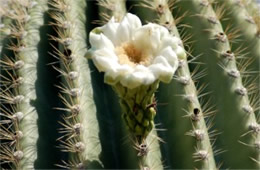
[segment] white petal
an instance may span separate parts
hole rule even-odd
[[[137,71],[143,72],[147,72],[148,70],[148,68],[143,65],[137,65],[136,67],[135,65],[135,70],[133,71],[139,72]]]
[[[120,79],[118,75],[117,76],[116,72],[112,71],[108,72],[105,72],[104,81],[106,83],[112,85],[116,84]]]
[[[98,49],[105,48],[114,49],[114,45],[113,44],[103,33],[97,34],[93,32],[90,32],[89,39],[91,46],[94,49]]]
[[[153,83],[155,80],[155,78],[152,72],[146,67],[142,65],[137,65],[135,68],[134,73],[139,73],[137,74],[141,73],[140,74],[142,73],[143,77],[143,83],[141,84],[145,84],[147,85]]]
[[[118,82],[122,77],[123,76],[127,75],[125,74],[130,74],[133,69],[129,66],[125,65],[126,66],[122,65],[117,65],[119,66],[115,69],[105,72],[105,75],[104,79],[105,77],[104,81],[109,84],[114,84]]]
[[[120,24],[117,31],[117,37],[118,35],[116,45],[120,45],[121,43],[126,42],[130,39],[130,32],[129,23],[128,25],[127,20],[123,20]]]
[[[96,50],[94,51],[93,56],[98,57],[104,57],[112,59],[117,61],[118,59],[118,58],[114,51],[108,48],[101,48],[103,49]]]
[[[147,85],[153,83],[155,81],[155,77],[154,76],[147,67],[140,65],[139,65],[135,67],[133,72],[129,74],[128,74],[124,77],[122,77],[121,81],[120,81],[122,85],[123,85],[129,88],[135,88],[141,85]]]
[[[129,24],[132,28],[132,30],[140,28],[142,25],[141,21],[137,16],[130,13],[127,13],[126,16],[125,16],[128,21]]]
[[[149,24],[144,26],[140,28],[135,32],[133,37],[132,40],[136,47],[140,49],[141,50],[145,50],[152,54],[156,53],[160,47],[161,42],[164,38],[166,36],[169,34],[167,29],[159,25],[150,23]]]
[[[132,73],[134,69],[128,65],[118,65],[116,69],[108,71],[109,72],[105,72],[104,82],[105,81],[107,83],[112,85],[115,84],[123,78],[123,77],[127,75],[131,75],[131,73]]]
[[[158,64],[156,63],[164,65],[166,67],[171,67],[171,66],[167,60],[167,59],[162,56],[158,56],[153,60],[153,64]]]
[[[139,78],[137,78],[138,76],[137,75],[133,76],[134,75],[131,74],[127,75],[128,76],[122,78],[120,81],[120,82],[122,85],[131,89],[135,88],[141,85],[142,83]]]
[[[102,31],[105,36],[112,41],[113,45],[114,43],[114,46],[117,38],[117,31],[119,24],[120,23],[115,22],[115,21],[114,17],[112,17],[109,22],[102,27],[101,28]]]
[[[93,59],[93,61],[95,65],[98,69],[101,73],[101,71],[106,72],[107,72],[111,71],[116,70],[117,66],[118,68],[118,64],[115,60],[105,57],[98,57],[94,56]]]
[[[162,49],[168,46],[173,47],[171,48],[176,49],[178,46],[179,41],[181,40],[176,37],[168,36],[167,37],[163,37],[165,38],[163,39],[161,45],[161,49]]]
[[[160,41],[160,36],[159,31],[154,31],[152,26],[150,25],[146,25],[137,30],[132,39],[133,42],[138,49],[139,47],[139,50],[146,50],[151,52],[152,53],[156,50],[159,45]]]
[[[127,14],[120,23],[117,23],[113,17],[107,24],[90,33],[91,54],[92,59],[99,71],[105,72],[105,82],[113,85],[119,82],[124,86],[130,88],[135,88],[141,85],[150,85],[158,79],[164,82],[168,82],[171,81],[172,77],[178,66],[178,57],[180,58],[186,56],[185,51],[179,44],[181,43],[180,39],[170,35],[167,29],[157,24],[152,24],[152,23],[142,26],[138,17],[132,14]],[[119,64],[119,59],[115,52],[115,47],[121,46],[124,43],[132,43],[137,51],[141,51],[144,56],[152,57],[151,60],[153,60],[150,66],[147,66],[139,64],[135,65]]]
[[[164,39],[166,37],[170,36],[169,31],[164,27],[157,24],[155,24],[149,23],[153,25],[154,29],[158,30],[160,34],[160,40]]]
[[[172,67],[177,67],[178,65],[178,59],[176,54],[172,49],[172,48],[168,46],[169,47],[164,48],[159,54],[160,55],[164,57],[165,57],[165,58]]]
[[[102,48],[104,49],[101,49],[94,51],[94,53],[92,57],[94,63],[98,69],[100,71],[104,71],[104,72],[117,69],[118,65],[119,65],[117,56],[116,55],[112,50],[107,48]]]
[[[156,79],[154,74],[148,69],[149,70],[146,74],[146,75],[145,79],[143,83],[147,85],[152,84],[154,82],[155,82]]]
[[[126,75],[127,74],[131,74],[133,71],[134,70],[133,67],[132,67],[128,65],[124,64],[125,65],[119,65],[118,69],[117,70],[119,75],[122,76]]]
[[[125,42],[129,41],[136,29],[140,28],[141,27],[141,23],[140,19],[136,16],[132,14],[128,13],[123,19],[121,23],[119,25],[117,31],[117,37],[118,41],[115,43],[118,45],[124,42]]]
[[[158,79],[166,83],[169,83],[171,80],[174,73],[174,70],[170,67],[165,67],[163,64],[159,63],[158,64],[154,64],[150,66],[149,67],[149,68],[154,75],[156,79]]]

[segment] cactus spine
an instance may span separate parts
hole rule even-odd
[[[12,20],[12,24],[10,24],[10,35],[14,40],[8,48],[13,52],[14,57],[10,56],[7,56],[1,60],[1,65],[3,72],[1,83],[4,86],[1,86],[1,115],[3,118],[1,122],[1,138],[4,142],[1,146],[1,155],[0,157],[2,161],[10,163],[11,167],[15,169],[32,169],[37,158],[37,151],[36,144],[38,137],[37,120],[38,116],[35,105],[31,103],[37,99],[36,88],[34,85],[37,79],[37,70],[36,66],[39,58],[37,45],[40,40],[39,28],[43,25],[43,14],[46,10],[47,2],[29,1],[27,3],[23,2],[13,4],[13,10],[7,14]],[[39,6],[34,4],[39,3]]]
[[[58,139],[61,143],[60,146],[61,150],[67,153],[69,158],[67,162],[63,161],[59,166],[66,168],[93,168],[91,162],[96,162],[102,166],[102,164],[99,159],[99,155],[101,151],[101,147],[98,135],[99,130],[96,113],[96,109],[93,97],[93,90],[91,89],[90,72],[91,72],[86,59],[83,57],[86,52],[86,37],[85,26],[86,18],[84,14],[87,7],[86,2],[82,0],[78,1],[55,0],[50,3],[54,11],[51,15],[54,20],[55,21],[51,24],[56,26],[57,37],[52,36],[52,39],[58,42],[60,46],[56,50],[54,56],[60,59],[60,68],[54,68],[59,71],[62,77],[62,84],[57,86],[61,89],[60,97],[65,106],[57,109],[67,112],[62,117],[60,132],[63,135]]]
[[[198,100],[197,91],[193,82],[191,74],[188,67],[188,62],[186,58],[179,58],[179,68],[170,85],[165,85],[161,84],[160,93],[158,96],[158,101],[168,105],[159,107],[159,112],[158,116],[165,126],[167,133],[160,133],[163,135],[168,136],[166,142],[175,143],[175,146],[171,146],[166,144],[168,148],[181,156],[176,157],[184,157],[183,162],[179,162],[173,155],[173,153],[166,153],[171,156],[168,163],[171,168],[175,163],[175,167],[184,167],[188,165],[186,168],[190,168],[195,167],[199,169],[216,169],[216,167],[213,155],[213,151],[210,143],[207,126],[206,126],[200,104]],[[161,25],[165,26],[174,36],[179,36],[174,19],[170,11],[171,2],[163,1],[142,1],[139,9],[135,11],[142,17],[144,21],[156,22]],[[173,130],[173,124],[168,122],[172,120],[177,120]],[[164,112],[173,112],[178,114],[164,115]],[[142,12],[146,10],[141,7],[146,7],[148,12]],[[178,143],[182,143],[182,145],[178,147]],[[186,141],[184,145],[182,141]],[[183,134],[187,134],[184,137]]]
[[[227,150],[223,154],[225,158],[224,162],[230,165],[234,168],[256,168],[258,163],[259,153],[257,148],[257,144],[259,140],[259,132],[252,129],[258,129],[259,126],[257,122],[248,98],[248,90],[242,85],[241,74],[237,68],[235,57],[231,50],[227,36],[223,31],[221,24],[209,3],[203,3],[204,1],[189,1],[189,3],[180,1],[176,4],[180,11],[184,12],[189,10],[190,15],[191,16],[184,20],[182,24],[189,24],[197,34],[194,34],[192,39],[198,42],[192,44],[196,50],[193,55],[204,54],[198,59],[202,62],[207,64],[208,75],[205,76],[210,84],[210,90],[213,91],[218,108],[216,119],[216,126],[222,134],[219,137],[222,149]],[[206,36],[195,36],[202,33],[202,29],[205,35]],[[238,128],[236,132],[232,131],[235,127]],[[257,160],[256,163],[250,159]],[[222,102],[224,95],[225,102]],[[196,30],[198,28],[197,24],[199,24],[200,28]],[[204,46],[203,49],[198,46]]]

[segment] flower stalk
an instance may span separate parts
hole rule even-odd
[[[113,86],[114,89],[119,96],[120,98],[120,105],[123,112],[122,116],[126,124],[128,129],[133,133],[135,137],[137,137],[138,141],[141,142],[145,139],[153,128],[154,127],[154,123],[153,121],[156,114],[156,102],[154,94],[157,88],[158,88],[159,82],[157,81],[150,85],[143,85],[139,87],[132,89],[127,88],[123,86],[120,84]]]

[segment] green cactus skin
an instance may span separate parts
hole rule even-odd
[[[88,63],[84,56],[86,52],[86,37],[85,26],[86,22],[85,13],[87,3],[83,0],[76,1],[64,0],[54,0],[51,4],[57,11],[51,14],[51,15],[56,22],[58,37],[51,37],[59,43],[59,49],[57,49],[56,54],[60,59],[61,66],[58,70],[62,76],[62,85],[58,87],[61,89],[61,93],[60,97],[64,104],[64,108],[57,108],[66,112],[63,116],[63,120],[60,122],[63,127],[59,129],[62,136],[57,140],[61,141],[60,147],[62,151],[70,153],[68,161],[62,159],[61,167],[72,169],[101,167],[103,166],[99,159],[99,156],[101,152],[101,146],[99,136],[99,126],[96,113],[96,108],[93,97],[93,91],[91,87],[90,70]]]
[[[158,116],[162,123],[166,129],[166,132],[162,133],[165,144],[169,151],[165,151],[170,157],[166,165],[172,168],[193,168],[195,167],[199,169],[216,169],[216,167],[212,147],[210,143],[207,127],[204,120],[202,110],[198,98],[197,93],[190,71],[189,71],[187,59],[179,59],[181,64],[178,69],[175,76],[170,84],[160,84],[159,92],[157,94],[158,98],[158,102],[167,103],[166,106],[159,107],[158,112]],[[172,2],[162,1],[148,1],[140,1],[138,7],[134,8],[135,13],[139,14],[143,21],[155,22],[166,27],[173,34],[171,35],[179,36],[174,20],[169,8]],[[178,156],[182,158],[182,161],[178,160]],[[165,113],[171,113],[170,115],[166,115]],[[182,135],[187,134],[189,135]]]
[[[9,29],[12,20],[11,19],[7,17],[2,17],[4,18],[0,18],[0,30],[1,34],[0,39],[0,50],[2,53],[2,49],[4,45],[5,43],[6,45],[6,39],[8,36],[9,34],[10,36],[10,27]]]
[[[248,99],[247,91],[242,84],[240,73],[237,69],[236,62],[230,49],[229,43],[215,14],[210,5],[207,1],[191,0],[193,1],[179,1],[176,5],[182,13],[188,11],[189,11],[189,16],[183,20],[183,24],[187,24],[193,29],[185,29],[193,35],[192,40],[196,40],[196,43],[193,43],[194,50],[193,55],[197,55],[201,54],[200,61],[206,64],[208,75],[203,79],[210,83],[209,86],[214,95],[214,101],[217,105],[217,110],[215,126],[222,133],[219,137],[218,147],[227,151],[223,153],[224,167],[237,168],[259,168],[259,151],[257,148],[259,145],[259,126],[254,115]],[[235,132],[234,129],[238,129]]]
[[[258,4],[257,4],[256,0],[238,0],[238,3],[241,4],[242,7],[244,5],[247,11],[250,15],[251,16],[260,17],[260,13],[258,8]]]
[[[224,30],[230,30],[230,36],[226,36],[229,38],[231,45],[231,49],[237,56],[237,63],[243,66],[240,70],[247,68],[247,72],[252,72],[254,77],[258,77],[256,80],[256,86],[259,87],[259,82],[260,62],[260,52],[259,48],[260,44],[260,34],[257,22],[260,22],[260,21],[254,20],[254,16],[251,16],[247,11],[245,7],[241,1],[233,0],[215,0],[214,6],[213,7],[217,10],[222,7],[223,8],[222,17],[220,17],[220,21]],[[236,38],[231,31],[238,30],[238,38],[233,40],[232,37]],[[232,24],[229,22],[232,21]],[[242,63],[245,62],[245,64]],[[258,14],[253,14],[256,15]]]
[[[37,81],[37,75],[38,75],[36,66],[39,58],[37,46],[40,41],[40,27],[43,25],[44,19],[43,15],[47,8],[47,2],[36,2],[40,5],[31,5],[31,3],[25,4],[22,1],[19,5],[18,3],[13,4],[14,12],[8,15],[13,21],[10,29],[11,31],[10,36],[14,38],[17,44],[13,43],[10,47],[16,57],[13,58],[3,57],[1,63],[3,69],[9,69],[5,74],[9,74],[11,85],[7,83],[7,86],[1,86],[1,115],[3,119],[1,122],[1,134],[1,139],[5,141],[1,148],[1,160],[3,161],[9,162],[10,167],[16,169],[32,169],[37,158],[37,146],[36,144],[39,136],[38,131],[38,121],[37,123],[38,116],[36,103],[38,86],[34,86]],[[1,79],[1,85],[5,81]],[[5,121],[9,121],[9,123],[5,125]],[[4,140],[10,141],[9,143]],[[10,135],[8,140],[8,135]]]

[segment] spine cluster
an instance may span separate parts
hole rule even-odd
[[[167,133],[161,133],[161,135],[167,134],[168,138],[172,138],[176,144],[172,146],[165,144],[170,150],[178,151],[181,156],[186,158],[184,162],[173,161],[177,158],[173,156],[171,162],[166,162],[166,166],[178,163],[178,165],[184,166],[187,162],[195,167],[199,169],[216,169],[216,166],[212,146],[208,132],[208,128],[205,122],[204,118],[208,117],[212,110],[207,106],[202,108],[199,102],[200,95],[193,81],[203,76],[203,72],[190,72],[187,58],[179,58],[179,67],[170,85],[162,85],[161,83],[159,90],[162,92],[158,96],[158,101],[163,103],[166,102],[166,106],[159,107],[158,115],[165,126],[167,130]],[[166,27],[170,31],[173,36],[180,36],[175,24],[182,18],[174,19],[171,12],[175,5],[173,1],[145,1],[140,2],[139,7],[135,12],[139,14],[143,20],[150,22],[155,22]],[[172,121],[176,119],[176,126],[171,123],[167,125],[169,121]],[[163,115],[164,112],[175,113],[168,115]],[[190,142],[184,145],[181,141],[188,141]],[[182,133],[187,135],[177,135],[177,133]],[[178,43],[183,45],[183,41]],[[146,10],[148,12],[140,12]]]
[[[194,29],[185,28],[186,31],[193,34],[192,40],[196,40],[197,42],[193,43],[193,47],[198,50],[194,54],[202,56],[198,58],[199,62],[205,63],[202,68],[207,68],[208,73],[204,78],[205,81],[209,82],[209,88],[215,96],[214,101],[217,105],[217,109],[215,126],[222,134],[218,137],[221,142],[217,142],[219,147],[225,150],[223,154],[225,164],[232,166],[232,168],[255,168],[259,166],[259,152],[258,148],[259,138],[259,133],[256,129],[260,128],[255,115],[254,104],[250,100],[250,93],[256,90],[251,91],[252,84],[246,87],[242,80],[247,75],[244,73],[250,73],[245,70],[245,67],[252,58],[245,58],[245,63],[242,67],[238,67],[242,64],[238,62],[239,55],[237,57],[230,47],[231,43],[234,42],[234,34],[228,34],[227,31],[223,31],[221,23],[221,19],[225,14],[221,8],[221,7],[215,9],[215,12],[210,3],[206,1],[196,1],[182,2],[176,4],[182,13],[189,11],[191,16],[185,19],[182,24],[187,24]],[[205,36],[196,36],[204,32]],[[251,100],[255,101],[255,96]],[[232,4],[236,6],[240,4]],[[201,28],[197,28],[199,24]],[[205,48],[199,48],[203,46]],[[235,132],[234,129],[238,129]],[[242,160],[239,162],[236,160]]]
[[[48,3],[36,1],[28,1],[24,0],[19,2],[11,1],[7,4],[11,10],[6,9],[2,9],[4,12],[5,22],[1,30],[3,31],[5,39],[10,41],[3,41],[1,53],[1,58],[0,62],[1,68],[1,77],[0,82],[1,86],[0,93],[0,99],[1,107],[0,114],[1,118],[0,125],[1,152],[0,156],[1,162],[6,168],[17,169],[33,169],[35,160],[37,159],[37,151],[36,144],[38,137],[37,121],[38,115],[36,110],[36,106],[31,103],[37,99],[36,89],[34,85],[37,79],[37,69],[36,67],[39,56],[37,50],[37,46],[40,40],[39,29],[43,24],[43,15],[46,10],[47,4]]]
[[[98,134],[99,129],[96,114],[96,109],[93,98],[93,91],[91,87],[90,68],[89,70],[88,62],[84,57],[87,48],[86,41],[86,31],[85,33],[86,21],[85,12],[87,5],[83,0],[78,1],[62,0],[54,0],[50,2],[52,10],[51,16],[53,20],[50,24],[55,27],[57,36],[52,35],[51,39],[58,42],[58,46],[53,54],[54,57],[59,58],[60,66],[58,67],[53,67],[61,74],[61,84],[56,86],[60,89],[60,98],[62,101],[64,106],[56,109],[64,111],[60,123],[62,127],[59,130],[61,137],[57,139],[60,143],[60,147],[62,151],[68,154],[68,161],[63,160],[58,166],[65,168],[74,168],[79,169],[91,166],[87,161],[94,160],[99,162],[99,156],[101,149]]]

